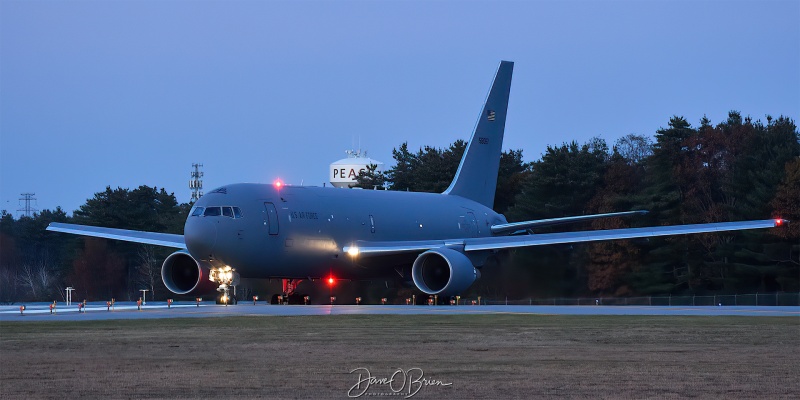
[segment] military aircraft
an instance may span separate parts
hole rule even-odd
[[[178,295],[198,295],[235,284],[237,277],[283,279],[285,292],[292,293],[301,279],[360,280],[401,278],[412,282],[422,292],[440,297],[458,295],[478,279],[488,257],[501,250],[520,247],[776,227],[788,221],[780,219],[622,229],[581,231],[535,234],[535,230],[542,227],[608,217],[641,214],[641,210],[510,223],[493,208],[513,67],[513,62],[501,61],[491,88],[452,183],[442,194],[376,190],[355,190],[270,184],[231,184],[208,192],[195,203],[185,223],[184,235],[135,231],[59,223],[51,223],[47,230],[169,247],[179,249],[164,260],[161,272],[164,285]]]

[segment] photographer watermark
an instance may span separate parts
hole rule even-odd
[[[399,368],[389,375],[385,377],[379,377],[373,376],[368,368],[360,367],[350,371],[350,374],[355,374],[357,377],[357,383],[351,387],[347,393],[349,398],[356,398],[364,396],[403,396],[403,398],[409,398],[415,395],[423,388],[432,386],[447,387],[452,386],[452,382],[445,382],[435,379],[426,377],[422,369],[418,368],[403,369]]]

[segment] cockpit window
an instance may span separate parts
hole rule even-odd
[[[243,216],[241,209],[239,207],[225,206],[220,207],[218,206],[213,206],[211,207],[195,207],[190,215],[195,216],[223,216],[231,218],[242,218]]]
[[[208,217],[209,216],[220,216],[221,212],[220,207],[207,207],[204,212],[204,216]]]

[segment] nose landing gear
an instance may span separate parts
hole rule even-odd
[[[217,291],[222,293],[221,303],[227,305],[230,303],[236,304],[235,291],[235,287],[239,282],[239,274],[234,269],[228,266],[210,269],[209,280],[218,284],[219,284]],[[230,297],[230,289],[232,285],[234,289],[234,297]]]

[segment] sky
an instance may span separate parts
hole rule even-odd
[[[731,109],[764,121],[767,114],[800,119],[800,1],[153,1],[1,1],[0,6],[0,207],[18,216],[20,193],[35,192],[35,208],[73,211],[107,186],[129,188],[147,185],[173,191],[180,202],[189,202],[191,163],[203,163],[205,191],[235,182],[283,182],[319,186],[328,181],[328,164],[345,157],[345,150],[360,146],[373,158],[393,166],[392,149],[407,141],[412,150],[426,145],[444,147],[458,139],[468,140],[500,60],[515,61],[504,149],[522,149],[526,162],[539,159],[547,146],[599,136],[611,143],[629,133],[652,135],[674,115],[683,116],[696,127],[704,114],[715,124],[723,121]]]

